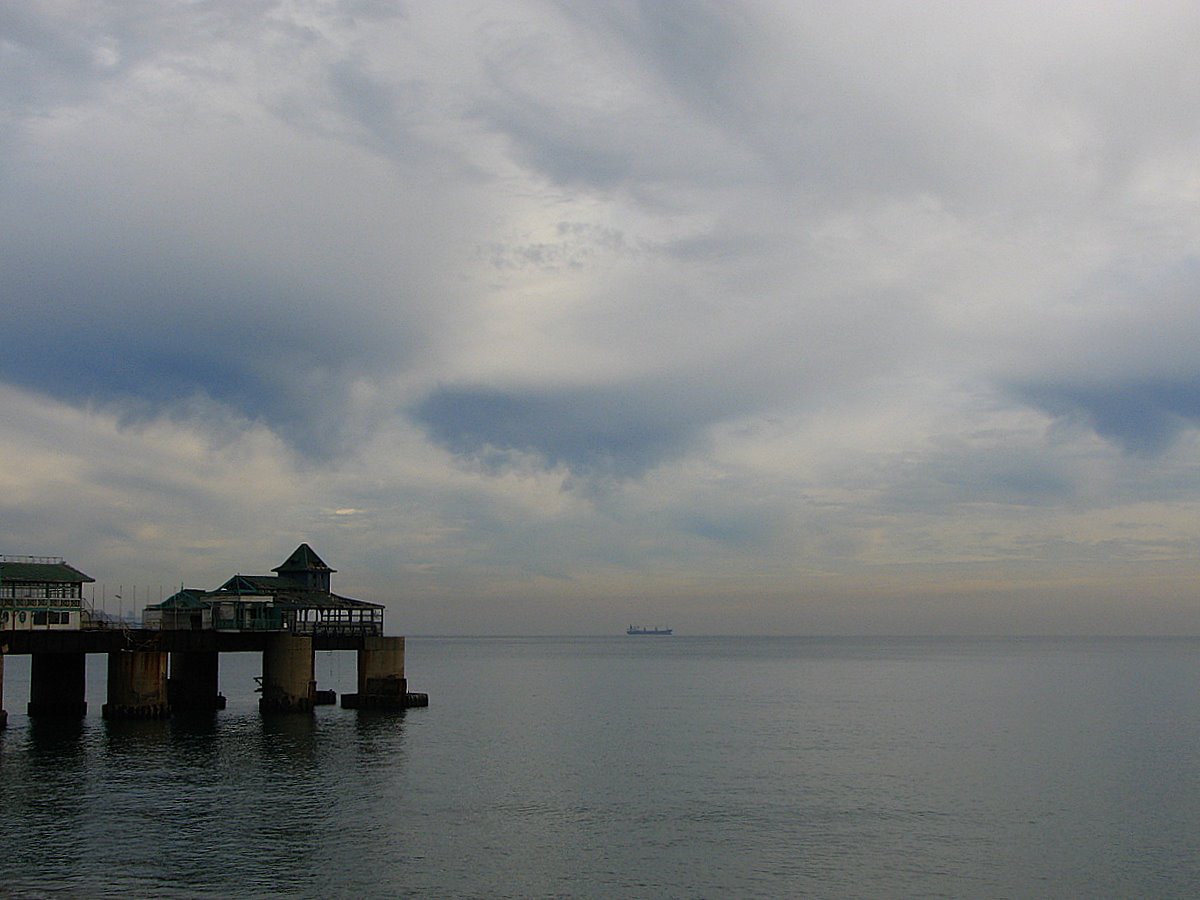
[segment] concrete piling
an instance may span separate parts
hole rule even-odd
[[[3,708],[3,695],[4,673],[4,648],[0,647],[0,728],[4,728],[7,724],[7,713]]]
[[[259,708],[263,712],[309,712],[313,709],[316,686],[313,644],[311,636],[303,636],[286,633],[270,635],[263,656],[262,695]]]
[[[102,716],[107,719],[149,719],[170,716],[171,707],[168,702],[167,689],[168,654],[160,651],[119,651],[108,653],[108,688],[107,701],[102,708]]]
[[[163,716],[178,710],[212,711],[225,708],[218,681],[220,653],[262,652],[261,710],[310,712],[317,703],[337,703],[337,692],[316,690],[314,650],[357,651],[357,692],[341,697],[345,708],[401,709],[428,705],[428,695],[409,692],[405,672],[405,638],[330,631],[298,636],[294,631],[264,632],[237,632],[145,629],[127,630],[97,628],[4,632],[0,644],[0,727],[4,727],[4,654],[26,655],[31,659],[28,712],[31,717],[86,717],[87,711],[85,676],[87,653],[105,653],[108,657],[108,695],[103,709],[106,718]]]
[[[31,658],[30,681],[30,699],[26,710],[30,717],[46,716],[69,717],[86,717],[85,682],[86,654],[82,652],[65,652],[61,653],[33,653]]]
[[[405,637],[364,637],[363,646],[358,651],[358,693],[342,695],[343,708],[384,709],[401,709],[413,706],[428,706],[428,695],[408,693],[404,671]]]

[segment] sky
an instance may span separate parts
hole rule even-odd
[[[214,588],[232,574],[266,574],[305,540],[335,569],[334,591],[385,604],[391,634],[617,634],[632,622],[696,634],[1198,634],[1200,617],[1200,10],[1191,2],[583,2],[41,2],[0,5],[0,553],[62,556],[95,579],[97,603],[156,601],[180,586]]]

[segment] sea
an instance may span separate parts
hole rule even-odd
[[[148,722],[107,722],[100,715],[105,683],[104,657],[89,657],[87,718],[65,722],[27,719],[28,658],[7,657],[4,696],[10,723],[0,735],[0,897],[428,897],[433,898],[1200,897],[1200,638],[1029,638],[605,637],[409,637],[406,649],[410,689],[429,693],[430,707],[388,714],[320,706],[312,715],[260,715],[254,689],[261,662],[252,653],[222,656],[223,712]],[[317,652],[319,687],[354,690],[355,654]]]

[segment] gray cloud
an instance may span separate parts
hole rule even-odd
[[[1057,418],[1082,421],[1099,435],[1127,451],[1142,454],[1159,454],[1186,429],[1200,427],[1200,378],[1185,380],[1161,379],[1092,384],[1047,383],[1022,386],[1017,393],[1023,399]]]
[[[693,445],[706,421],[693,400],[690,405],[662,397],[647,396],[637,387],[544,390],[520,392],[480,388],[440,388],[429,395],[414,411],[415,418],[428,429],[433,438],[453,452],[496,464],[510,451],[536,454],[550,467],[564,466],[578,474],[635,476],[660,463],[681,455]]]
[[[557,630],[596,620],[607,598],[653,593],[680,615],[739,606],[738,628],[769,592],[773,628],[807,597],[916,597],[925,589],[1012,596],[1028,588],[1075,597],[1125,576],[1103,561],[1117,547],[1124,563],[1171,560],[1185,583],[1199,502],[1189,459],[1200,437],[1200,379],[1194,366],[1200,78],[1195,9],[1169,0],[1104,11],[1019,1],[1002,9],[881,2],[820,6],[773,3],[286,4],[4,4],[0,13],[0,270],[5,316],[0,381],[3,511],[0,545],[136,564],[157,556],[167,569],[220,558],[219,576],[248,562],[220,555],[259,541],[284,517],[291,536],[331,541],[370,589],[406,585],[410,613],[433,628],[461,630],[518,596]],[[89,504],[81,525],[54,512],[72,495]]]
[[[249,419],[267,422],[289,438],[298,449],[321,456],[340,446],[339,411],[349,383],[366,372],[393,365],[411,350],[402,334],[379,328],[377,316],[358,307],[349,315],[320,291],[302,284],[288,284],[251,272],[222,271],[201,261],[123,259],[120,266],[95,247],[98,258],[50,259],[9,256],[4,266],[19,277],[20,290],[12,295],[11,324],[6,330],[7,350],[0,359],[0,375],[8,382],[78,403],[109,404],[129,420],[143,420],[166,411],[185,414],[198,394],[211,398]],[[54,347],[54,366],[45,365],[47,347]]]

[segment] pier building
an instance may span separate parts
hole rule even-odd
[[[428,695],[409,692],[404,670],[404,637],[384,635],[383,605],[336,595],[329,584],[334,571],[306,544],[301,544],[270,576],[233,576],[214,590],[185,589],[144,610],[142,628],[120,627],[92,616],[82,596],[82,584],[94,580],[56,558],[21,558],[0,574],[12,577],[10,598],[4,593],[8,583],[0,582],[0,598],[14,601],[1,607],[11,615],[0,620],[0,726],[3,722],[3,654],[31,654],[29,716],[85,716],[85,654],[100,651],[109,655],[105,718],[146,718],[170,715],[174,710],[221,709],[225,703],[218,690],[219,653],[252,650],[262,652],[261,710],[305,712],[334,692],[317,690],[314,672],[314,650],[357,650],[358,692],[341,697],[344,708],[402,708],[428,705]],[[33,611],[59,611],[52,625],[49,617],[33,628]]]
[[[210,628],[222,631],[285,631],[300,635],[335,634],[378,636],[383,634],[383,605],[338,595],[331,591],[331,575],[336,571],[328,566],[307,543],[302,543],[282,564],[272,569],[273,575],[234,575],[216,589],[208,591],[184,588],[161,603],[145,607],[142,622],[147,628],[201,630]]]
[[[90,619],[90,608],[83,599],[82,586],[86,583],[93,583],[94,579],[68,564],[61,557],[2,555],[0,559],[0,630],[23,630],[46,629],[60,630],[79,629]]]

